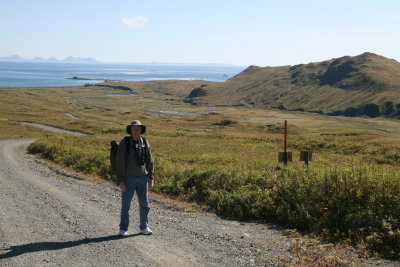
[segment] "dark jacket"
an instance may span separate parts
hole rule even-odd
[[[143,176],[147,175],[148,178],[153,179],[154,175],[154,167],[153,160],[149,143],[148,143],[146,139],[147,144],[147,148],[145,151],[145,164],[141,165],[139,162],[139,158],[140,156],[138,152],[137,146],[141,146],[142,149],[145,149],[144,139],[141,136],[140,141],[134,141],[130,136],[129,140],[130,142],[129,151],[130,152],[126,153],[126,143],[125,138],[120,141],[117,152],[116,161],[116,176],[118,183],[124,180],[125,176]]]

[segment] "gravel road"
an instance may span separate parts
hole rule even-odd
[[[151,194],[150,199],[151,210],[149,215],[150,225],[154,233],[150,236],[139,235],[138,221],[137,200],[133,202],[131,216],[132,220],[129,237],[121,238],[116,235],[118,231],[120,202],[120,192],[115,185],[107,182],[95,183],[79,179],[68,171],[49,166],[44,161],[26,153],[26,147],[34,140],[7,140],[0,143],[0,266],[192,266],[277,266],[282,260],[294,257],[293,240],[283,235],[281,230],[270,224],[246,223],[230,220],[226,220],[207,212],[197,211],[186,211],[173,203],[155,194]]]
[[[0,266],[188,266],[255,266],[262,258],[269,257],[276,262],[288,252],[290,241],[271,225],[241,222],[225,220],[206,212],[185,212],[154,194],[150,195],[151,209],[149,216],[150,224],[154,234],[150,236],[139,235],[137,203],[135,198],[131,215],[132,221],[129,238],[121,238],[116,235],[119,223],[120,193],[117,187],[110,183],[95,183],[74,178],[54,168],[49,168],[44,161],[26,153],[26,148],[33,140],[7,140],[0,143]]]
[[[87,134],[77,131],[72,131],[54,127],[52,126],[36,123],[26,122],[22,122],[23,124],[39,128],[49,131],[57,133],[65,134],[69,134],[77,136],[84,136]],[[66,113],[72,116],[74,115],[67,113]]]

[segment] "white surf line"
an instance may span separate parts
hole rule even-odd
[[[26,122],[22,122],[23,124],[28,125],[35,127],[42,128],[42,129],[58,133],[62,133],[69,134],[77,136],[86,136],[87,134],[81,132],[75,131],[71,131],[46,125],[36,123]]]

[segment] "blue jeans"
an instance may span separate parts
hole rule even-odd
[[[148,214],[150,209],[148,206],[148,191],[147,187],[148,185],[147,180],[147,176],[127,176],[124,180],[125,184],[127,188],[125,192],[122,192],[122,202],[121,213],[120,230],[128,231],[129,221],[129,212],[133,196],[136,191],[138,197],[140,217],[140,229],[145,229],[148,225]]]

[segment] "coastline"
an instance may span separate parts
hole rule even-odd
[[[96,78],[80,77],[75,76],[73,77],[69,77],[65,79],[76,80],[91,80],[106,81],[115,81],[113,80],[102,78]]]
[[[210,81],[223,82],[242,71],[245,67],[229,66],[214,66],[173,65],[151,64],[78,64],[44,63],[34,63],[0,62],[0,86],[23,87],[76,86],[85,85],[85,83],[94,83],[106,81],[139,81],[162,80],[205,80]]]

